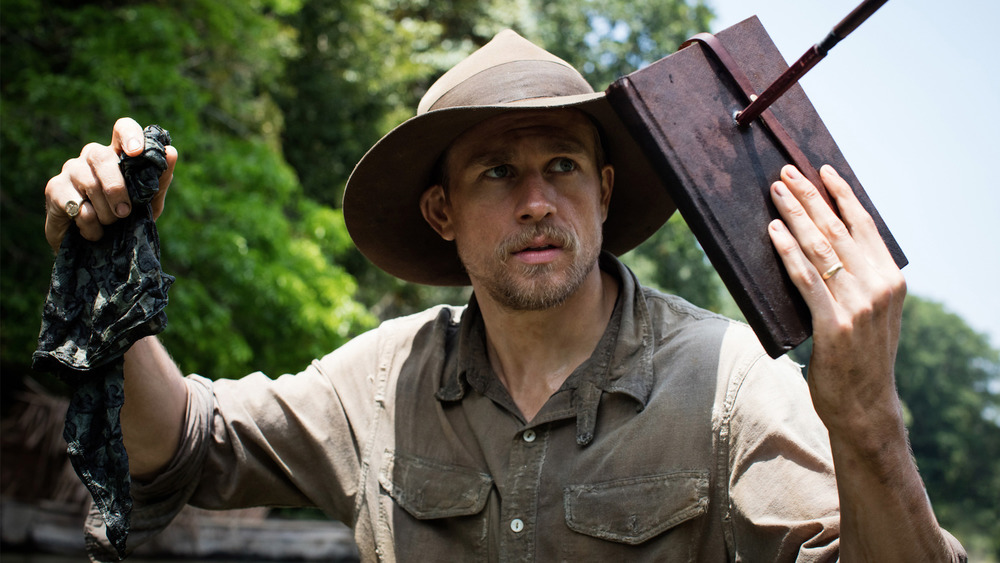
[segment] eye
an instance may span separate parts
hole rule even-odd
[[[484,173],[486,177],[496,179],[504,178],[510,175],[510,171],[508,165],[500,165],[487,169]]]
[[[571,172],[577,169],[577,164],[572,160],[568,158],[562,157],[554,160],[551,166],[552,171],[557,172]]]

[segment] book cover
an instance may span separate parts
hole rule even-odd
[[[785,164],[796,163],[806,176],[818,184],[818,167],[830,163],[849,184],[872,217],[898,266],[906,265],[905,257],[799,84],[792,87],[749,127],[737,127],[733,116],[750,102],[745,87],[761,92],[788,67],[756,16],[717,33],[713,39],[738,68],[728,68],[714,51],[698,41],[613,83],[606,91],[607,99],[673,191],[670,195],[769,355],[776,358],[797,346],[811,336],[811,318],[806,304],[791,281],[768,236],[767,225],[779,215],[770,198],[769,189]]]

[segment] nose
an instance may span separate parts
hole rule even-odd
[[[527,223],[538,222],[555,214],[556,210],[554,186],[546,180],[542,173],[536,173],[524,175],[516,187],[517,198],[517,215],[520,221]]]

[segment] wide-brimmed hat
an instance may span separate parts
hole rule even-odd
[[[604,248],[619,256],[650,237],[676,209],[664,185],[601,92],[595,92],[578,71],[564,61],[507,29],[440,77],[421,99],[416,116],[399,125],[374,145],[360,161],[348,181],[344,197],[344,214],[347,227],[358,249],[376,265],[402,280],[431,285],[468,285],[470,281],[458,257],[455,243],[441,238],[426,222],[418,205],[423,192],[431,186],[436,165],[450,144],[469,128],[501,113],[532,108],[574,108],[588,114],[600,131],[607,162],[615,166],[615,181],[607,219],[604,225]]]

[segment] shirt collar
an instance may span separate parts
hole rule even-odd
[[[591,357],[567,379],[562,389],[574,389],[578,431],[577,440],[583,445],[592,438],[600,392],[625,394],[637,401],[640,411],[647,404],[653,385],[652,357],[653,353],[652,330],[648,311],[643,293],[633,273],[611,254],[606,252],[600,258],[600,268],[616,277],[620,283],[617,301],[607,328]],[[490,366],[486,352],[484,323],[474,295],[463,315],[458,338],[457,361],[444,370],[436,398],[446,402],[461,401],[470,387],[502,404],[511,402],[508,394],[497,387],[502,385]],[[505,404],[513,413],[518,411],[512,404]]]

